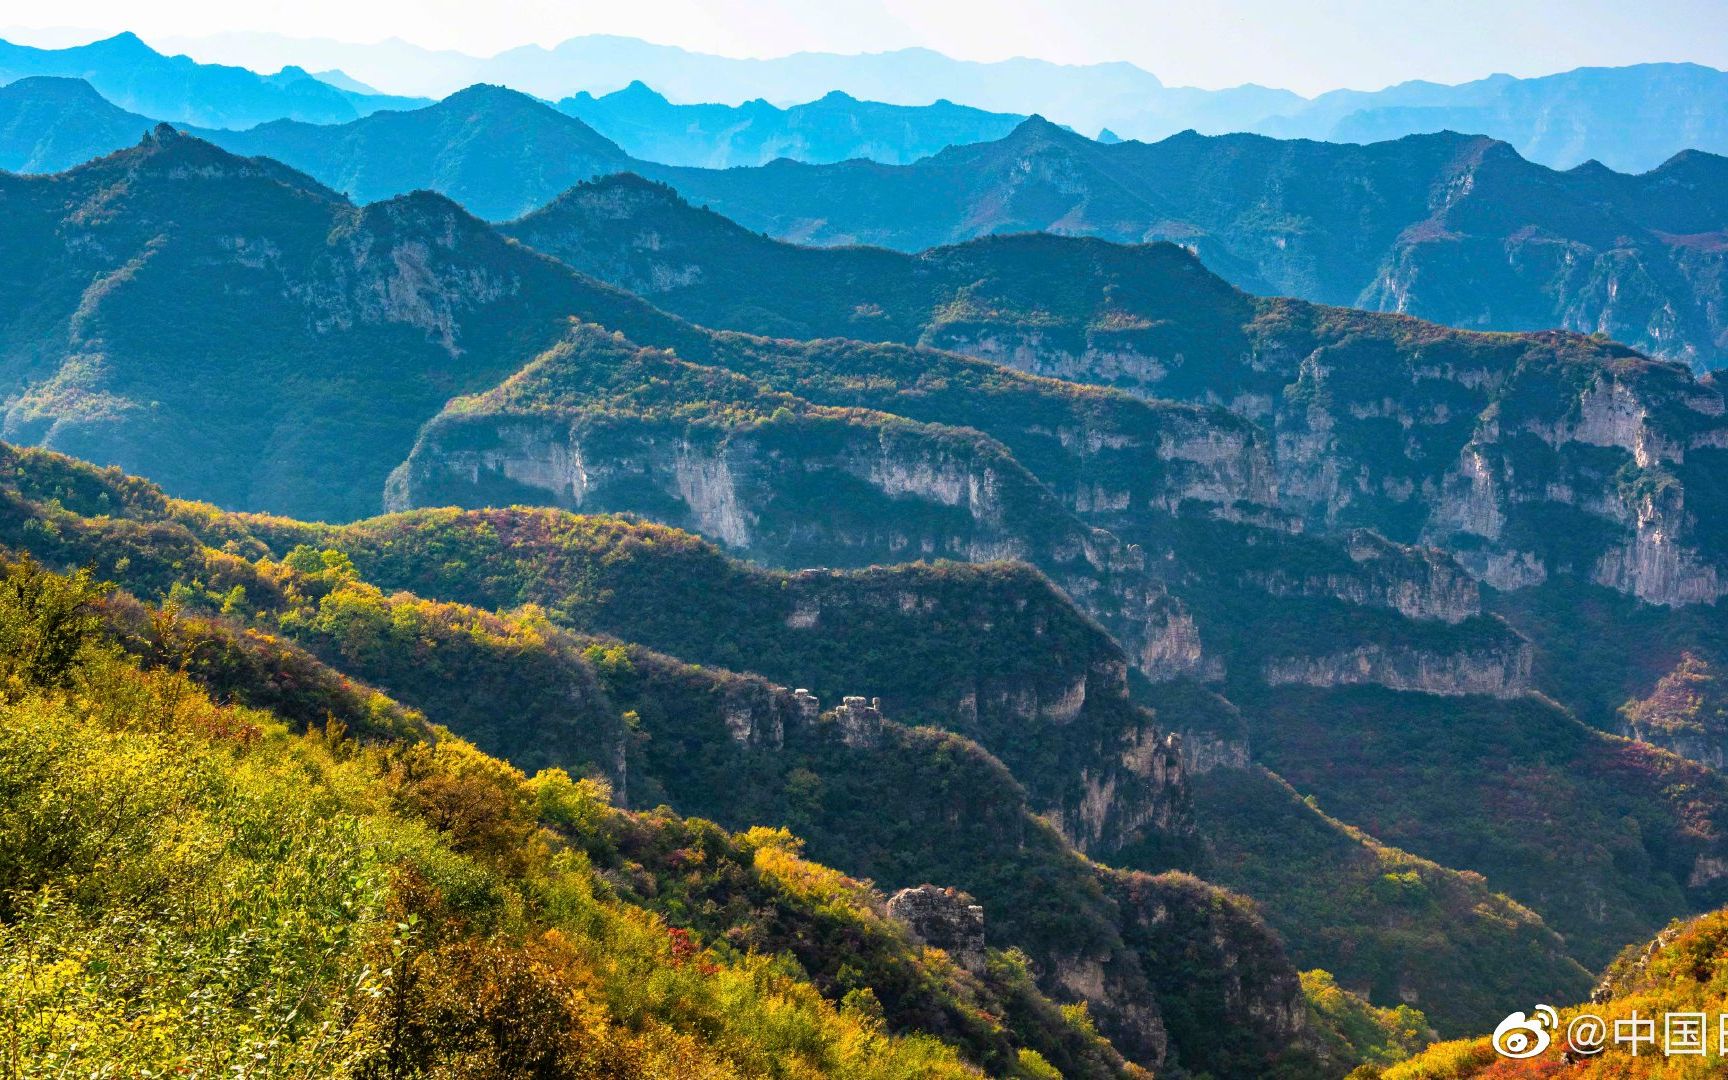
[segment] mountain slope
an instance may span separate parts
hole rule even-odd
[[[1087,835],[1084,816],[1104,811],[1119,820],[1133,796],[1113,759],[1144,753],[1143,741],[1109,722],[1127,696],[1121,649],[1062,599],[1052,603],[1005,566],[970,572],[958,567],[779,574],[742,566],[652,526],[581,528],[555,512],[423,511],[346,527],[272,537],[276,548],[301,542],[337,548],[380,585],[490,607],[541,604],[563,624],[643,642],[711,666],[752,666],[772,678],[812,687],[825,701],[867,687],[889,714],[975,738],[1011,766],[1041,808],[1064,808],[1075,789],[1088,792],[1081,814],[1059,809],[1057,817],[1111,863],[1150,870],[1196,858],[1191,845],[1154,833],[1127,841]],[[1302,965],[1329,967],[1349,986],[1373,986],[1375,1001],[1414,1001],[1445,1032],[1464,1031],[1508,995],[1580,989],[1584,974],[1537,917],[1488,892],[1481,881],[1388,849],[1324,817],[1247,761],[1246,736],[1208,715],[1207,694],[1169,688],[1148,696],[1162,722],[1179,728],[1203,846],[1196,868],[1255,897]],[[1380,881],[1386,874],[1414,874],[1430,884],[1437,903],[1414,903]]]
[[[1218,515],[1123,512],[1113,499],[1068,513],[997,451],[857,410],[862,395],[841,389],[860,373],[829,358],[803,373],[780,354],[774,368],[723,354],[715,358],[750,373],[748,379],[642,349],[588,327],[579,330],[492,393],[456,401],[427,428],[391,488],[396,507],[536,502],[587,510],[623,510],[693,527],[770,566],[861,565],[891,560],[902,550],[973,560],[1009,555],[1038,565],[1117,636],[1140,672],[1156,682],[1183,675],[1219,680],[1250,717],[1249,733],[1258,758],[1377,836],[1442,863],[1479,869],[1540,912],[1596,961],[1652,926],[1649,913],[1700,910],[1723,886],[1711,867],[1728,807],[1728,786],[1715,774],[1605,736],[1528,693],[1532,646],[1468,601],[1463,611],[1400,610],[1329,575],[1316,575],[1312,593],[1285,575],[1334,554],[1321,545]],[[1616,855],[1607,840],[1580,840],[1567,826],[1532,830],[1519,805],[1482,797],[1478,814],[1462,814],[1451,793],[1463,787],[1455,773],[1478,778],[1485,792],[1518,785],[1523,764],[1473,750],[1514,738],[1539,746],[1536,789],[1569,811],[1555,821],[1585,820],[1616,807],[1663,837]],[[1391,792],[1356,778],[1396,774],[1399,761],[1427,761],[1434,726],[1451,714],[1468,718],[1477,740]],[[1416,570],[1412,553],[1365,538],[1337,563],[1360,576],[1384,558],[1392,580],[1407,588]],[[761,389],[761,381],[829,401],[850,399],[847,410]],[[1424,588],[1442,591],[1463,574],[1442,562]],[[1700,785],[1713,793],[1710,810],[1674,794]],[[1332,770],[1323,763],[1349,759],[1345,745],[1364,756],[1360,769]],[[1113,524],[1089,543],[1076,519]],[[1378,740],[1353,731],[1334,714],[1383,731]],[[1108,851],[1109,838],[1095,834],[1076,839]],[[1162,561],[1140,563],[1137,550],[1164,551]],[[1374,807],[1397,808],[1382,823]]]
[[[1134,355],[1121,378],[1138,389],[1165,386],[1197,399],[1180,405],[1043,377],[949,351],[840,340],[797,342],[702,330],[508,241],[443,199],[422,194],[358,211],[303,175],[171,133],[62,177],[6,181],[25,244],[7,250],[6,368],[20,430],[58,446],[82,438],[106,461],[148,460],[159,477],[217,485],[229,504],[355,519],[376,509],[393,465],[392,505],[529,503],[633,512],[698,529],[733,550],[784,566],[862,566],[919,557],[1020,558],[1044,570],[1118,640],[1109,678],[1076,672],[1008,692],[1019,703],[999,714],[956,693],[938,713],[1028,777],[1000,820],[1048,811],[1067,834],[1037,833],[1148,870],[1164,870],[1193,843],[1165,844],[1169,802],[1140,796],[1174,748],[1091,720],[1077,696],[1125,684],[1193,740],[1187,759],[1314,767],[1299,753],[1330,714],[1386,718],[1372,760],[1411,758],[1448,709],[1469,714],[1483,749],[1514,738],[1563,741],[1564,800],[1580,818],[1617,806],[1640,818],[1638,837],[1583,847],[1564,819],[1512,831],[1515,808],[1491,801],[1464,817],[1446,784],[1411,782],[1398,792],[1305,774],[1301,789],[1368,834],[1381,805],[1409,855],[1480,872],[1599,957],[1664,918],[1710,903],[1720,880],[1694,871],[1716,857],[1715,782],[1623,748],[1528,695],[1544,637],[1526,638],[1485,610],[1493,596],[1396,512],[1438,497],[1406,476],[1447,475],[1479,424],[1539,423],[1593,514],[1620,465],[1686,434],[1687,463],[1704,464],[1690,436],[1710,431],[1703,384],[1613,346],[1564,337],[1493,337],[1237,294],[1174,248],[1125,249],[1055,237],[1004,238],[947,252],[937,262],[967,287],[941,297],[932,334],[967,348],[986,336],[1029,365]],[[356,588],[330,614],[288,605],[305,639],[329,650],[388,626],[423,626],[466,656],[462,625],[504,650],[534,629],[442,606],[427,612]],[[761,796],[780,821],[799,810],[800,767],[847,793],[845,836],[893,852],[896,833],[865,810],[891,797],[856,789],[829,727],[803,766],[779,762]],[[554,663],[490,716],[446,681],[438,693],[476,738],[523,738],[500,717],[560,733]],[[705,710],[674,712],[639,782],[683,791],[684,743],[731,737],[722,695]],[[1376,876],[1411,873],[1393,856],[1333,845],[1313,858],[1339,868],[1365,897],[1347,918],[1396,927],[1400,885],[1373,891]],[[1514,931],[1480,938],[1496,954],[1566,986],[1578,970],[1536,923],[1509,914]],[[1293,877],[1264,876],[1279,919],[1321,956],[1326,915]],[[1653,387],[1645,430],[1568,404],[1601,380]],[[990,716],[1083,717],[1066,749],[1001,736]],[[1402,976],[1411,946],[1343,970],[1350,983],[1445,996]],[[1432,920],[1456,923],[1482,884],[1439,873]],[[1482,752],[1455,764],[1493,791],[1518,783],[1517,766]],[[781,702],[736,720],[746,736],[791,705],[753,682],[745,699]],[[1218,858],[1276,859],[1276,839],[1217,845]],[[202,585],[214,602],[265,587],[250,573]],[[190,397],[185,371],[209,371],[220,401]],[[1244,713],[1185,690],[1195,679],[1223,689]],[[1298,811],[1279,828],[1337,834]],[[1001,766],[967,757],[983,791]],[[1404,530],[1395,543],[1353,526],[1376,522]],[[973,864],[975,896],[1005,895]],[[602,741],[572,761],[612,762]],[[1069,968],[1073,986],[1094,986],[1093,968]],[[1694,543],[1694,534],[1665,524],[1664,542]],[[718,773],[690,791],[731,792]],[[199,352],[202,333],[234,352]],[[1385,423],[1394,407],[1426,421]],[[1694,785],[1689,803],[1663,779]],[[1326,474],[1326,453],[1351,471]]]
[[[1083,1000],[1123,1053],[1152,1066],[1167,1058],[1223,1076],[1257,1076],[1274,1059],[1314,1076],[1313,1027],[1279,943],[1244,903],[1185,876],[1124,873],[1083,860],[1026,805],[1025,795],[1001,764],[965,739],[843,709],[819,714],[771,682],[561,629],[530,606],[505,615],[378,590],[337,551],[302,544],[332,531],[295,522],[233,515],[165,499],[150,486],[39,451],[8,453],[5,544],[21,544],[55,563],[93,562],[178,605],[175,618],[147,620],[170,664],[184,650],[190,672],[235,686],[234,666],[216,662],[209,627],[239,621],[249,641],[264,633],[295,639],[332,665],[413,702],[431,719],[509,753],[606,776],[621,803],[646,807],[670,803],[723,821],[794,823],[811,844],[882,882],[947,881],[964,887],[983,902],[992,945],[1016,944],[1036,959],[1040,981],[1062,1000]],[[645,842],[678,875],[649,890],[626,865],[617,888],[652,901],[673,923],[718,933],[731,871],[723,839],[698,826],[685,842]],[[1034,1011],[1024,1037],[1086,1076],[1110,1060],[1028,1001],[1025,961],[979,962],[955,955],[996,993]],[[904,984],[866,983],[900,1023],[928,1024],[971,1054],[999,1052],[1004,1033],[943,1009],[941,988],[924,979],[925,1005],[906,1001]],[[566,534],[587,534],[622,555],[647,537],[690,550],[690,538],[613,522],[564,519]],[[836,997],[893,970],[849,974],[805,936],[798,959]],[[900,570],[898,584],[964,607],[989,576],[956,571],[947,582]],[[739,949],[774,941],[743,925],[726,936]],[[835,625],[813,655],[833,654],[847,633]],[[390,555],[422,573],[434,568],[397,546]],[[1008,575],[1000,584],[1035,596],[1038,582]],[[1180,767],[1173,764],[1156,781],[1180,795]],[[1151,719],[1117,700],[1115,713],[1143,726]],[[997,619],[1019,619],[1011,602],[986,604]],[[405,523],[384,520],[361,530],[388,535]],[[609,844],[592,853],[599,866],[617,865]],[[1054,743],[1081,734],[1055,724],[1048,733]],[[873,583],[832,581],[836,596]],[[274,559],[260,537],[292,548]],[[879,813],[889,798],[904,808],[904,816]],[[476,685],[493,686],[489,701],[475,700]],[[1180,818],[1156,826],[1181,836]],[[1039,632],[1040,619],[1009,633]],[[88,517],[67,507],[107,510]]]
[[[52,51],[0,41],[0,85],[31,76],[56,76],[87,80],[104,98],[129,111],[181,123],[215,127],[243,127],[285,117],[319,123],[341,123],[383,108],[411,107],[425,103],[418,99],[356,93],[323,83],[300,68],[286,65],[275,75],[260,75],[241,67],[200,64],[185,56],[163,56],[130,32],[88,44]]]
[[[323,516],[358,516],[378,509],[385,476],[411,446],[415,429],[454,393],[491,386],[559,332],[564,316],[575,313],[645,332],[636,318],[667,324],[669,341],[678,338],[675,320],[508,243],[444,198],[423,193],[358,209],[313,181],[266,159],[243,159],[162,126],[135,147],[55,178],[0,177],[11,242],[0,256],[0,386],[7,403],[6,432],[126,466],[222,503]]]
[[[529,777],[444,732],[383,741],[352,738],[332,716],[324,728],[302,729],[261,708],[217,703],[184,667],[197,649],[176,609],[148,609],[142,663],[125,655],[135,602],[104,600],[88,575],[59,579],[26,562],[3,561],[0,636],[55,643],[27,665],[10,656],[0,718],[0,760],[17,780],[0,801],[8,822],[7,933],[0,964],[14,987],[14,1050],[34,1065],[131,1073],[207,1068],[213,1063],[285,1071],[452,1069],[465,1075],[620,1076],[755,1076],[792,1066],[815,1075],[1046,1075],[1054,1060],[1073,1075],[1114,1076],[1132,1072],[1097,1036],[1067,1021],[1012,962],[970,970],[921,944],[869,887],[803,861],[791,835],[766,829],[731,837],[706,822],[612,810],[604,785],[553,769]],[[706,892],[711,901],[695,926],[670,895],[673,889]],[[262,679],[229,685],[245,696],[265,689]],[[680,861],[701,853],[702,874]],[[989,1009],[1013,1027],[982,1021]],[[841,956],[853,965],[836,983]]]
[[[237,154],[269,156],[316,177],[360,202],[370,202],[421,189],[437,191],[456,200],[477,216],[495,220],[517,217],[581,180],[631,167],[631,159],[619,148],[579,120],[504,88],[476,85],[419,110],[379,112],[348,124],[322,125],[283,120],[236,132],[209,133],[212,139]]]
[[[21,173],[50,173],[62,171],[136,142],[141,134],[156,126],[154,121],[112,105],[83,80],[36,75],[0,87],[0,169]]]
[[[1453,1080],[1554,1075],[1629,1078],[1663,1076],[1706,1077],[1720,1074],[1724,1056],[1712,1020],[1726,1009],[1724,957],[1728,955],[1728,913],[1720,911],[1671,925],[1645,943],[1628,947],[1609,969],[1587,1002],[1559,1008],[1544,1044],[1525,1043],[1535,1051],[1514,1062],[1497,1053],[1490,1037],[1439,1045],[1409,1061],[1362,1074],[1372,1080]],[[1598,1043],[1583,1037],[1573,1051],[1569,1031],[1580,1016],[1594,1017],[1604,1038]],[[1702,1039],[1687,1037],[1685,1026],[1691,1017],[1703,1017]],[[1671,1031],[1663,1017],[1682,1017]]]
[[[911,166],[773,164],[754,170],[647,169],[691,201],[710,207],[749,228],[796,241],[826,244],[864,243],[913,250],[999,232],[1043,230],[1130,242],[1167,239],[1193,247],[1208,265],[1247,290],[1391,310],[1457,325],[1508,331],[1559,327],[1607,335],[1709,368],[1720,361],[1724,329],[1715,312],[1721,230],[1728,226],[1728,191],[1721,159],[1692,153],[1640,177],[1587,168],[1560,174],[1525,161],[1504,144],[1448,133],[1359,146],[1269,140],[1262,137],[1177,135],[1158,143],[1096,144],[1034,117],[1000,142],[954,148]]]
[[[1279,506],[1319,530],[1367,526],[1399,541],[1441,544],[1478,576],[1503,591],[1536,585],[1552,574],[1588,579],[1654,602],[1677,605],[1711,600],[1721,592],[1722,539],[1713,525],[1720,397],[1715,385],[1605,343],[1569,337],[1452,334],[1405,320],[1248,297],[1233,290],[1172,244],[1128,247],[1058,237],[997,237],[911,255],[870,248],[810,249],[773,241],[679,200],[668,188],[631,178],[614,178],[576,189],[506,230],[540,250],[706,324],[788,336],[840,335],[911,343],[968,353],[1043,375],[1124,388],[1138,394],[1220,404],[1275,433],[1269,444]],[[996,432],[1002,422],[979,416],[963,421]]]

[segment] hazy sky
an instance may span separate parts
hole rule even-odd
[[[131,28],[147,38],[247,30],[365,42],[396,36],[421,45],[485,55],[528,42],[547,45],[585,33],[614,33],[731,56],[775,56],[802,50],[862,52],[921,45],[964,59],[989,60],[1024,54],[1061,62],[1131,60],[1173,85],[1217,87],[1252,81],[1310,93],[1341,86],[1369,89],[1415,77],[1455,83],[1498,71],[1538,75],[1585,65],[1685,59],[1728,69],[1728,0],[1378,0],[1226,0],[1216,3],[1097,0],[450,0],[65,0],[49,8],[0,0],[0,33],[14,40],[31,37],[19,27],[42,25],[49,10],[56,25],[104,33]]]

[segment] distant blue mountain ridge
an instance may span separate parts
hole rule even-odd
[[[1196,252],[1209,268],[1246,291],[1405,314],[1478,330],[1528,330],[1558,327],[1608,335],[1652,354],[1714,370],[1728,360],[1728,157],[1686,150],[1647,174],[1621,174],[1596,163],[1560,172],[1525,160],[1509,145],[1482,136],[1445,132],[1359,146],[1242,134],[1207,136],[1186,132],[1156,142],[1092,140],[1035,115],[1022,120],[1000,139],[957,145],[905,165],[856,160],[812,164],[781,159],[753,167],[697,168],[644,160],[552,104],[503,87],[479,85],[417,110],[385,110],[339,125],[277,120],[245,130],[191,129],[234,153],[277,160],[362,203],[424,189],[442,193],[492,222],[522,217],[592,178],[631,173],[654,180],[752,230],[805,245],[868,244],[913,251],[994,234],[1043,231],[1135,243],[1172,240]],[[135,143],[152,121],[108,103],[82,80],[36,77],[0,87],[0,168],[48,172]],[[672,237],[647,228],[642,243],[667,244]],[[782,119],[798,110],[763,112]]]
[[[246,67],[201,64],[185,56],[165,56],[131,34],[54,51],[0,43],[0,84],[35,74],[85,78],[110,101],[135,113],[202,127],[242,128],[275,119],[338,124],[384,109],[411,108],[477,83],[503,85],[555,103],[637,156],[667,164],[718,167],[760,164],[779,156],[819,163],[862,157],[893,164],[910,162],[944,147],[997,139],[1033,112],[1086,134],[1153,141],[1189,129],[1205,134],[1244,132],[1339,142],[1371,142],[1448,129],[1483,134],[1508,143],[1530,160],[1561,169],[1594,160],[1623,173],[1648,171],[1685,148],[1728,154],[1728,73],[1696,64],[1664,63],[1581,69],[1534,79],[1499,75],[1454,86],[1416,80],[1376,91],[1339,90],[1309,99],[1285,90],[1249,85],[1219,90],[1172,87],[1131,64],[1061,65],[1027,58],[993,63],[962,62],[922,48],[853,56],[806,53],[766,61],[716,57],[609,35],[576,38],[549,49],[531,45],[484,58],[427,50],[396,40],[368,46],[256,34],[181,41],[200,55],[242,59]],[[374,89],[410,91],[416,96],[394,97]]]
[[[324,82],[298,66],[287,66],[270,76],[239,67],[198,63],[184,56],[164,56],[129,32],[68,49],[42,49],[0,41],[0,85],[33,76],[58,76],[85,80],[109,101],[127,110],[183,124],[240,129],[283,117],[317,123],[343,123],[385,108],[412,108],[429,103],[426,99],[358,92]]]
[[[919,106],[943,99],[990,112],[1044,116],[1092,136],[1106,128],[1122,139],[1154,140],[1191,128],[1203,134],[1245,132],[1336,141],[1371,141],[1449,129],[1484,134],[1509,143],[1530,160],[1564,169],[1595,159],[1618,171],[1645,172],[1684,148],[1728,153],[1728,75],[1711,68],[1684,63],[1654,63],[1615,68],[1585,68],[1535,79],[1497,75],[1455,86],[1415,80],[1376,91],[1339,90],[1310,99],[1289,91],[1251,84],[1216,90],[1165,85],[1156,75],[1128,63],[1064,65],[1025,57],[990,63],[963,61],[918,48],[859,55],[803,53],[772,59],[742,59],[701,54],[630,38],[600,35],[573,38],[551,48],[523,46],[486,58],[423,49],[399,40],[362,45],[259,34],[231,34],[213,38],[174,40],[173,45],[201,56],[269,71],[293,63],[311,70],[336,69],[382,90],[439,97],[474,83],[501,84],[554,102],[586,92],[603,96],[639,80],[674,102],[742,105],[757,98],[780,105],[815,101],[834,90],[864,101]],[[601,128],[626,146],[631,140]]]

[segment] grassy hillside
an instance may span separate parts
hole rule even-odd
[[[1715,1027],[1718,1015],[1728,1010],[1728,913],[1718,912],[1668,926],[1649,943],[1628,947],[1612,965],[1588,1003],[1560,1008],[1548,1049],[1528,1059],[1513,1061],[1496,1054],[1488,1038],[1444,1043],[1408,1061],[1383,1070],[1364,1068],[1350,1075],[1361,1080],[1448,1080],[1558,1076],[1592,1078],[1709,1077],[1720,1075],[1724,1065]],[[1702,1053],[1663,1054],[1666,1036],[1663,1017],[1669,1014],[1704,1014]],[[1573,1053],[1570,1063],[1563,1059],[1570,1045],[1567,1034],[1573,1022],[1583,1014],[1606,1022],[1607,1045],[1589,1053]],[[1655,1018],[1654,1042],[1640,1041],[1636,1057],[1629,1042],[1615,1042],[1616,1023],[1627,1033],[1650,1034],[1642,1022]]]
[[[1475,697],[1450,703],[1378,689],[1322,691],[1289,689],[1277,695],[1240,691],[1233,695],[1253,721],[1251,736],[1260,759],[1339,817],[1390,843],[1450,866],[1477,870],[1513,898],[1542,913],[1588,967],[1601,967],[1625,943],[1652,932],[1669,918],[1718,906],[1727,887],[1711,862],[1728,823],[1728,787],[1720,774],[1655,748],[1601,733],[1535,697],[1502,704]]]
[[[1109,824],[1116,832],[1087,834],[1109,863],[1153,871],[1188,865],[1257,897],[1304,965],[1335,968],[1343,981],[1389,1003],[1414,997],[1448,1033],[1481,1023],[1482,1001],[1537,986],[1576,988],[1581,972],[1540,918],[1495,895],[1483,881],[1410,858],[1331,821],[1272,781],[1222,766],[1195,778],[1199,838],[1186,833],[1180,795],[1156,787],[1159,728],[1180,729],[1196,762],[1243,747],[1242,718],[1207,692],[1133,683],[1118,646],[1026,567],[948,565],[789,573],[747,567],[688,534],[653,525],[540,510],[424,511],[336,528],[225,513],[164,499],[153,487],[35,450],[8,459],[14,530],[0,537],[65,564],[92,562],[147,591],[286,631],[513,761],[589,765],[635,807],[667,803],[730,823],[785,822],[810,839],[814,855],[888,884],[933,879],[965,885],[1034,943],[1107,943],[1115,933],[1040,828],[1028,829],[1016,796],[959,741],[926,737],[865,757],[802,735],[766,686],[719,669],[753,669],[786,686],[811,686],[830,704],[847,692],[879,695],[889,716],[974,738],[1008,765],[1033,802],[1081,828]],[[947,831],[945,805],[883,823],[876,808],[947,789],[968,800],[966,815],[991,821],[982,831]],[[1416,869],[1444,902],[1433,904],[1377,879]],[[509,709],[470,694],[478,680],[500,684]],[[916,764],[922,747],[946,747],[938,774]],[[211,547],[270,562],[268,573]],[[637,714],[624,739],[616,715]],[[698,672],[649,649],[705,665]],[[526,608],[528,619],[486,614]],[[573,639],[561,627],[606,638]],[[616,639],[644,644],[613,653]]]
[[[797,713],[787,691],[755,676],[692,665],[642,647],[572,633],[531,605],[504,614],[377,589],[340,550],[298,543],[331,530],[172,502],[147,485],[38,451],[12,455],[6,473],[10,525],[0,543],[24,547],[59,565],[89,563],[174,606],[167,617],[129,608],[127,641],[138,656],[164,658],[238,702],[271,704],[317,723],[321,664],[384,690],[412,711],[336,677],[345,703],[336,715],[357,731],[424,732],[422,715],[496,752],[590,775],[630,806],[668,804],[739,829],[766,823],[797,829],[813,854],[891,887],[936,881],[965,888],[985,906],[992,946],[1018,946],[1032,959],[1024,970],[1035,973],[1040,992],[1071,1003],[1082,1001],[1120,1054],[1151,1063],[1166,1059],[1222,1076],[1257,1075],[1275,1059],[1298,1075],[1322,1075],[1338,1057],[1326,1022],[1311,1014],[1281,944],[1247,904],[1189,877],[1114,871],[1084,860],[1027,805],[1025,793],[1004,766],[965,738],[888,721],[861,738],[832,717]],[[1141,820],[1145,830],[1180,839],[1186,830],[1177,775],[1151,771],[1142,780],[1166,809]],[[993,575],[1007,588],[1037,583],[1023,571],[952,568],[951,591],[972,577],[988,606]],[[874,990],[890,1018],[932,1013],[928,1001],[893,987]],[[1097,635],[1060,602],[1019,633],[1068,620],[1074,632]],[[696,927],[717,896],[666,910],[673,922]],[[830,964],[817,983],[842,997],[859,983]],[[1073,1061],[1085,1055],[1059,1032],[1040,1053]],[[916,570],[901,584],[943,595],[941,574],[921,582]],[[690,548],[691,539],[651,528],[641,538]],[[971,1026],[951,1016],[929,1022],[946,1037]],[[1115,715],[1143,727],[1149,718],[1119,699]],[[1046,745],[1057,759],[1069,751],[1054,728]],[[1018,617],[1011,591],[996,618]],[[602,536],[584,523],[566,518],[579,535]],[[1083,747],[1087,731],[1107,710],[1073,731]],[[272,558],[269,544],[288,542],[286,553]],[[1024,1000],[1032,1015],[1055,1008]]]
[[[0,633],[8,643],[0,705],[5,933],[0,939],[0,1015],[13,1068],[139,1075],[230,1068],[325,1075],[608,1076],[973,1075],[960,1052],[930,1036],[888,1035],[880,1003],[861,990],[839,1008],[824,999],[795,961],[687,932],[612,886],[590,848],[638,874],[655,873],[655,858],[629,859],[618,838],[703,827],[666,818],[634,820],[607,806],[604,788],[553,769],[529,777],[444,733],[414,742],[357,742],[337,724],[296,731],[267,711],[217,703],[174,665],[143,667],[112,645],[92,579],[54,577],[25,562],[0,563]],[[792,921],[850,921],[881,963],[990,1035],[976,1013],[997,999],[882,920],[862,887],[800,861],[786,837],[716,837],[746,863],[733,872],[767,891]],[[1048,1075],[1051,1067],[997,1029],[994,1066],[1007,1074]],[[1107,1065],[1108,1051],[1074,1030],[1070,1044]]]

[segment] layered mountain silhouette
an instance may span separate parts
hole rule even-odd
[[[1650,173],[1630,177],[1595,165],[1560,173],[1526,161],[1503,142],[1451,133],[1359,146],[1187,133],[1156,143],[1099,144],[1034,117],[1001,141],[954,148],[907,167],[852,162],[820,167],[781,161],[755,170],[646,170],[686,196],[756,231],[816,244],[876,244],[910,251],[993,233],[1039,230],[1132,242],[1171,240],[1195,250],[1207,265],[1243,289],[1409,314],[1456,326],[1500,330],[1569,329],[1602,334],[1706,368],[1720,363],[1725,345],[1716,284],[1728,217],[1728,159],[1688,151]]]
[[[941,100],[926,106],[893,105],[860,100],[836,90],[818,100],[782,109],[758,98],[739,106],[674,104],[638,80],[623,89],[597,97],[583,92],[557,102],[557,107],[609,136],[634,157],[660,163],[715,168],[763,164],[778,158],[821,163],[860,159],[905,164],[952,146],[994,140],[1007,135],[1024,117],[1014,114],[994,113]]]
[[[1510,143],[1529,159],[1564,170],[1594,159],[1621,171],[1646,171],[1686,148],[1728,153],[1728,128],[1724,122],[1728,74],[1699,65],[1656,63],[1574,70],[1530,79],[1499,75],[1452,86],[1416,80],[1374,91],[1338,90],[1312,98],[1252,84],[1219,90],[1167,86],[1153,74],[1129,64],[1062,65],[1023,58],[994,63],[962,62],[922,48],[854,56],[814,53],[764,60],[726,58],[604,35],[574,38],[552,48],[528,46],[487,58],[419,49],[399,41],[368,46],[257,35],[225,35],[195,42],[201,51],[267,71],[293,64],[344,69],[379,87],[436,97],[476,82],[501,83],[554,101],[584,91],[603,95],[639,79],[677,102],[810,102],[835,89],[866,100],[919,107],[940,98],[1000,113],[1040,113],[1089,134],[1107,128],[1120,137],[1154,141],[1190,128],[1210,135],[1236,132],[1366,142],[1451,129],[1479,133]]]
[[[580,180],[636,167],[630,156],[590,127],[524,95],[493,86],[473,86],[425,109],[381,112],[344,125],[320,125],[284,120],[233,133],[211,133],[216,142],[240,154],[269,156],[294,166],[365,203],[421,189],[442,192],[481,217],[495,220],[518,216]]]
[[[0,167],[19,173],[54,173],[135,143],[141,133],[155,126],[155,120],[127,111],[106,100],[84,79],[51,76],[30,76],[0,87]]]
[[[755,232],[822,245],[873,244],[910,251],[997,233],[1039,230],[1132,242],[1170,240],[1195,250],[1208,267],[1247,291],[1397,312],[1473,329],[1517,331],[1558,327],[1608,336],[1706,370],[1721,363],[1727,334],[1720,295],[1728,209],[1728,163],[1715,155],[1685,152],[1651,173],[1628,176],[1594,165],[1559,173],[1524,160],[1503,142],[1449,133],[1360,146],[1188,133],[1156,143],[1101,144],[1033,116],[1000,140],[949,149],[907,166],[851,161],[819,166],[780,160],[757,168],[690,169],[637,160],[573,116],[501,87],[475,87],[428,108],[379,114],[343,125],[271,124],[240,132],[203,132],[238,153],[274,157],[364,201],[431,188],[494,220],[516,217],[595,175],[631,171],[669,183],[690,202],[710,207]],[[93,146],[92,131],[121,131],[125,121],[111,116],[93,125],[79,96],[35,81],[0,90],[0,126],[17,166],[63,163],[45,148]]]
[[[1531,79],[1500,75],[1453,86],[1415,81],[1372,92],[1343,90],[1322,94],[1294,114],[1266,119],[1249,129],[1270,135],[1365,143],[1442,130],[1480,132],[1513,145],[1525,158],[1558,168],[1570,168],[1593,160],[1619,171],[1646,171],[1684,149],[1728,153],[1728,73],[1693,63],[1652,63],[1611,68],[1591,67]]]
[[[225,128],[242,127],[285,117],[323,123],[340,123],[383,108],[400,108],[426,104],[426,100],[356,92],[325,83],[298,66],[285,66],[274,75],[261,75],[244,68],[198,63],[185,56],[163,56],[130,32],[85,45],[62,49],[41,49],[0,41],[0,85],[31,76],[54,76],[84,79],[106,98],[129,111],[180,123]]]

